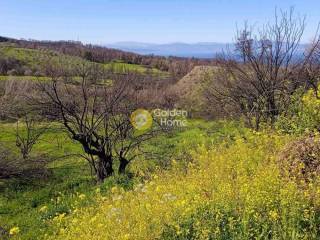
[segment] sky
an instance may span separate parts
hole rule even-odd
[[[235,29],[246,21],[252,25],[259,26],[273,19],[275,8],[284,9],[295,8],[296,13],[307,17],[307,26],[303,40],[307,42],[311,40],[320,20],[320,0],[314,0],[222,0],[90,0],[0,0],[0,36],[19,38],[43,40],[79,40],[85,43],[102,44],[127,41],[158,43],[187,42],[185,43],[208,42],[230,42],[234,39]]]

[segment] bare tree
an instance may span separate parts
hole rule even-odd
[[[301,84],[300,77],[306,64],[314,54],[314,48],[305,57],[301,56],[300,47],[300,43],[305,27],[305,18],[295,17],[293,8],[289,12],[281,11],[275,13],[275,20],[273,24],[268,24],[256,32],[245,23],[244,29],[238,31],[236,38],[234,53],[224,54],[220,57],[219,62],[220,69],[214,77],[208,84],[205,93],[209,102],[214,100],[219,102],[230,108],[236,109],[238,113],[246,117],[250,125],[254,122],[255,128],[259,129],[259,125],[262,120],[269,122],[273,125],[279,113],[285,109],[290,101],[290,96]]]
[[[308,61],[305,62],[301,79],[303,79],[304,80],[306,85],[306,89],[310,89],[309,88],[313,89],[315,94],[317,98],[320,98],[318,94],[318,87],[320,80],[320,36],[317,36],[313,41],[310,46],[308,50],[307,55]]]
[[[47,177],[50,172],[47,168],[47,164],[52,160],[45,155],[41,155],[34,157],[29,157],[25,159],[20,156],[14,150],[10,148],[6,142],[0,142],[0,179],[17,178],[29,179],[32,178],[40,178]]]
[[[102,66],[94,63],[80,63],[72,66],[57,66],[59,67],[50,66],[47,72],[51,79],[50,83],[41,83],[39,86],[43,95],[39,102],[41,102],[45,108],[56,109],[52,111],[47,114],[58,113],[58,119],[62,124],[72,139],[80,143],[88,157],[86,158],[97,176],[98,181],[102,181],[106,178],[114,173],[114,161],[117,155],[120,161],[119,173],[123,173],[127,165],[134,157],[133,150],[138,148],[147,137],[148,134],[135,134],[132,126],[129,121],[130,114],[137,108],[137,104],[134,90],[131,86],[134,82],[136,75],[130,73],[117,77],[113,76],[112,82],[106,78],[108,75]]]
[[[22,124],[22,128],[21,130],[21,125],[19,126],[20,121],[18,120],[16,124],[16,145],[19,149],[23,159],[27,160],[31,151],[32,150],[34,145],[38,142],[39,138],[46,132],[47,128],[47,127],[40,126],[34,117],[33,117],[26,115],[23,118]]]

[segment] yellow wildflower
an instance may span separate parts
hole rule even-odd
[[[45,213],[43,212],[47,212],[48,208],[47,206],[44,206],[40,208],[39,211],[40,212]]]
[[[112,193],[116,193],[117,191],[117,187],[112,187],[111,190]]]
[[[10,229],[9,234],[11,235],[15,235],[19,233],[20,231],[19,227],[14,227]]]
[[[80,194],[79,197],[82,201],[83,200],[86,198],[86,195],[84,194]]]
[[[269,212],[269,217],[270,215],[271,220],[277,220],[279,217],[278,213],[276,212],[278,211],[273,210]]]

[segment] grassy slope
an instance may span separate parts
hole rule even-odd
[[[130,166],[136,177],[131,179],[116,176],[107,180],[104,184],[97,186],[92,179],[89,169],[85,161],[76,157],[71,157],[48,164],[53,173],[46,179],[25,181],[0,181],[0,227],[7,229],[17,226],[21,230],[13,239],[62,239],[166,239],[315,239],[319,238],[320,214],[320,185],[317,181],[302,187],[292,181],[282,177],[277,166],[278,153],[287,142],[291,141],[293,137],[272,132],[256,133],[231,122],[207,122],[195,121],[190,122],[189,127],[170,136],[160,136],[145,147],[156,151],[160,154],[156,161],[140,158]],[[55,130],[46,134],[34,149],[35,153],[47,153],[54,157],[81,151],[78,145],[70,141],[62,131]],[[15,151],[14,124],[0,123],[0,141]],[[18,55],[29,62],[36,61],[38,52],[35,53],[9,47],[6,54]],[[121,71],[126,64],[117,62],[114,67]],[[186,86],[186,90],[196,87],[186,82],[177,83]],[[175,159],[173,166],[168,168],[168,159]],[[134,69],[142,66],[129,65]]]
[[[20,225],[30,230],[25,235],[26,239],[33,239],[40,233],[36,231],[30,231],[38,225],[41,230],[45,225],[41,218],[38,218],[37,207],[45,203],[52,205],[52,212],[59,211],[66,207],[63,205],[56,205],[51,199],[55,200],[58,196],[60,192],[71,191],[89,186],[91,182],[88,178],[89,174],[88,169],[83,162],[73,158],[63,160],[63,164],[61,164],[62,160],[50,164],[49,168],[53,170],[53,176],[48,179],[38,180],[24,180],[0,181],[0,226],[4,227],[12,225]],[[46,153],[52,157],[59,157],[65,154],[75,153],[79,151],[79,148],[70,142],[63,133],[57,130],[49,132],[42,138],[40,143],[36,145],[34,150],[37,154]],[[5,143],[7,147],[17,152],[15,147],[14,124],[0,124],[0,141]],[[57,142],[59,139],[64,143],[59,147]]]
[[[48,50],[40,50],[21,48],[17,47],[13,44],[0,43],[0,55],[8,57],[14,58],[24,63],[28,68],[32,69],[37,70],[42,61],[46,59],[48,55],[54,59],[62,58],[66,61],[79,62],[86,61],[78,57],[66,55],[54,51]],[[109,62],[103,65],[107,68],[112,68],[116,72],[121,73],[127,71],[132,71],[140,73],[145,73],[149,70],[152,74],[167,75],[167,73],[161,71],[156,69],[151,69],[151,71],[147,68],[143,66],[135,64],[130,64],[119,61]],[[35,77],[29,76],[20,76],[19,79],[32,79]],[[0,76],[0,80],[5,80],[11,77],[4,76]]]
[[[0,181],[0,227],[8,230],[14,226],[20,226],[22,230],[20,237],[23,239],[36,239],[45,232],[51,231],[47,221],[59,213],[68,212],[71,207],[77,204],[77,197],[80,193],[84,193],[88,196],[93,193],[95,189],[95,185],[86,162],[80,158],[70,157],[62,160],[56,161],[48,166],[53,174],[47,179],[41,180],[15,181]],[[52,51],[18,48],[13,45],[4,44],[0,44],[0,55],[15,58],[21,61],[28,67],[36,70],[48,53],[54,58],[62,58],[68,61],[85,61],[79,58],[60,54]],[[46,153],[55,158],[65,154],[76,153],[80,151],[80,147],[66,138],[65,134],[60,131],[56,130],[45,135],[37,146],[32,151],[38,154]],[[15,151],[14,124],[8,124],[0,123],[0,141],[5,143],[7,146]],[[113,68],[116,72],[133,71],[144,73],[148,71],[145,67],[138,65],[124,63],[118,61],[105,64],[106,67]],[[24,76],[0,76],[0,80],[16,79],[27,80],[46,80],[46,77]],[[120,183],[126,185],[128,180],[111,179],[105,183],[105,191],[112,185]],[[39,207],[46,205],[49,210],[44,214],[39,214]],[[167,74],[152,68],[151,73],[167,76]],[[145,168],[149,170],[152,164],[145,162]],[[58,145],[58,139],[62,142]],[[82,205],[87,203],[78,203]]]
[[[273,132],[255,132],[243,129],[237,132],[225,126],[225,134],[220,143],[214,141],[206,146],[201,145],[191,151],[191,162],[186,166],[174,161],[172,170],[155,172],[149,181],[131,191],[126,191],[118,187],[112,188],[112,193],[110,197],[103,197],[97,192],[96,197],[98,206],[76,209],[71,214],[58,216],[52,223],[60,228],[50,239],[74,240],[79,238],[100,240],[107,239],[139,239],[143,240],[158,239],[168,240],[213,239],[300,239],[319,239],[320,211],[320,184],[319,179],[311,182],[299,182],[287,177],[280,170],[278,164],[278,154],[286,143],[292,140],[291,136],[283,135]],[[202,135],[198,131],[197,135],[189,135],[199,141],[206,139],[210,141],[211,137]],[[187,146],[190,139],[184,135],[183,140]],[[210,129],[215,132],[215,128]]]
[[[0,201],[0,226],[9,229],[17,225],[21,231],[14,239],[76,239],[80,237],[84,239],[238,239],[258,238],[265,239],[317,239],[318,235],[320,199],[320,186],[318,181],[302,186],[282,176],[277,165],[277,156],[285,144],[294,139],[294,137],[271,132],[256,133],[232,122],[207,122],[194,120],[189,123],[188,127],[169,136],[160,136],[148,144],[147,148],[157,149],[161,156],[156,163],[147,159],[139,159],[130,166],[135,175],[134,179],[115,177],[109,179],[100,186],[94,184],[84,160],[70,158],[50,164],[53,174],[50,178],[40,182],[36,181],[25,184],[18,182],[2,182],[2,190]],[[55,156],[66,153],[79,151],[79,146],[62,137],[62,147],[57,148],[55,142],[63,133],[55,131],[47,134],[36,148],[36,152],[48,151]],[[10,124],[0,124],[0,140],[14,144],[14,126]],[[175,160],[169,169],[157,168],[162,159],[171,157]]]
[[[50,234],[55,230],[55,226],[51,222],[54,217],[58,214],[65,213],[69,214],[71,210],[89,205],[95,205],[96,191],[97,187],[91,177],[88,166],[84,160],[73,157],[51,163],[49,166],[53,173],[48,179],[24,182],[18,181],[0,181],[0,226],[9,229],[15,226],[19,226],[21,232],[18,239],[40,239],[44,237],[45,233]],[[134,181],[124,178],[115,177],[108,180],[99,188],[104,196],[109,196],[109,190],[112,186],[117,185],[128,188],[133,184],[133,181],[138,182],[143,179],[148,178],[150,172],[155,171],[155,167],[160,164],[165,165],[165,158],[169,159],[173,154],[177,159],[181,159],[187,155],[188,149],[194,148],[199,144],[207,144],[211,145],[215,142],[219,142],[223,139],[232,137],[234,131],[238,131],[235,126],[230,125],[229,129],[223,128],[223,124],[215,123],[207,123],[195,121],[191,123],[188,128],[181,132],[177,132],[170,137],[160,136],[149,144],[147,148],[155,150],[162,156],[157,160],[139,159],[131,165],[131,171],[135,172],[137,177]],[[48,153],[55,158],[65,154],[76,153],[80,151],[79,146],[68,139],[62,132],[55,130],[45,135],[39,144],[35,146],[34,153]],[[7,142],[7,146],[16,151],[14,144],[14,125],[2,123],[0,126],[0,142]],[[44,205],[49,209],[43,213],[39,211]],[[79,200],[80,194],[85,194],[85,199]]]
[[[206,81],[212,77],[216,68],[211,66],[196,66],[192,71],[178,81],[176,84],[171,87],[173,91],[178,93],[180,97],[178,103],[179,107],[188,109],[188,111],[195,113],[199,112],[203,112],[206,108],[204,98],[202,92],[205,81]]]
[[[41,62],[45,60],[48,56],[54,58],[52,59],[57,59],[60,57],[67,61],[72,61],[74,62],[79,61],[83,61],[81,58],[65,55],[53,51],[47,50],[41,50],[29,49],[17,47],[13,44],[9,44],[2,43],[4,44],[0,44],[0,53],[2,56],[9,57],[16,59],[24,63],[24,64],[32,69],[37,69]]]
[[[44,81],[49,79],[48,77],[44,77],[28,76],[6,76],[0,75],[0,81],[13,80],[24,80],[37,81],[41,80],[39,81]]]

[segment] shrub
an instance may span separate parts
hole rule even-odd
[[[320,99],[318,99],[314,91],[315,90],[309,90],[307,93],[303,94],[301,89],[293,95],[291,99],[291,103],[288,108],[287,112],[286,112],[279,116],[276,125],[277,129],[283,132],[289,133],[300,134],[306,131],[315,129],[319,130],[320,118]],[[318,95],[320,92],[318,89]]]
[[[11,149],[7,147],[5,143],[0,142],[0,179],[16,178],[25,180],[30,179],[38,178],[39,179],[43,178],[47,178],[51,173],[49,169],[47,169],[46,164],[52,160],[46,155],[41,155],[33,156],[26,160],[22,158],[18,155]]]
[[[303,137],[299,139],[288,144],[285,148],[280,155],[279,161],[285,174],[288,173],[290,177],[301,179],[308,179],[313,178],[318,175],[319,175],[320,171],[320,139],[317,133],[315,136],[311,136]]]

